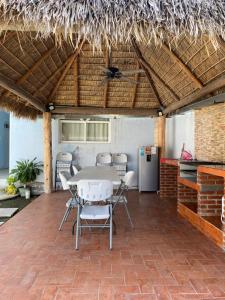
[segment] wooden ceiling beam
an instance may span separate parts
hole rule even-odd
[[[0,86],[1,86],[5,89],[6,89],[12,93],[23,99],[29,103],[34,107],[40,111],[43,112],[47,111],[46,110],[45,105],[38,99],[36,98],[31,94],[22,88],[20,87],[13,81],[7,77],[2,75],[0,75]]]
[[[78,55],[74,63],[74,68],[73,72],[74,78],[75,92],[75,96],[76,106],[80,106],[80,101],[79,97],[80,99],[79,92],[79,55]]]
[[[182,60],[179,58],[178,57],[175,52],[171,49],[164,43],[163,42],[162,46],[161,46],[164,51],[170,56],[172,60],[176,62],[176,63],[182,70],[195,84],[198,88],[202,88],[203,86],[202,82],[193,74],[186,64],[184,64]]]
[[[55,47],[52,47],[42,54],[42,55],[33,65],[18,81],[18,84],[20,84],[24,82],[33,72],[34,74],[34,72],[42,63],[46,58],[50,56],[55,49]]]
[[[3,44],[10,38],[12,38],[15,34],[16,36],[16,32],[14,31],[10,32],[6,31],[5,33],[1,35],[0,39],[0,43]]]
[[[164,105],[159,94],[154,81],[153,81],[152,77],[147,68],[143,65],[141,65],[144,71],[145,71],[146,77],[147,77],[153,91],[161,107],[164,108]]]
[[[44,85],[41,86],[39,90],[38,90],[33,94],[34,96],[41,92],[43,91],[41,90],[44,90],[53,78],[65,68],[68,63],[68,62],[71,58],[73,54],[72,55],[67,58],[67,59],[63,64],[63,65],[58,68],[55,72],[50,75],[52,76],[49,76],[44,84]]]
[[[110,108],[90,107],[80,107],[70,106],[72,107],[67,106],[63,107],[57,106],[55,110],[51,113],[58,115],[56,114],[77,115],[123,115],[144,116],[157,116],[157,109],[149,109],[125,108],[121,107],[115,108]]]
[[[225,75],[223,75],[218,78],[212,81],[199,90],[197,90],[191,94],[185,97],[181,100],[178,102],[170,104],[164,111],[163,109],[163,114],[167,114],[172,112],[178,109],[187,105],[195,102],[199,100],[203,97],[225,86]]]
[[[26,73],[19,78],[16,82],[17,85],[21,84],[28,79],[31,74],[34,73],[34,72],[48,56],[54,51],[55,47],[51,47],[53,48],[47,50],[33,65]],[[10,95],[10,92],[8,91],[4,91],[6,92],[3,92],[0,98],[0,100],[4,97],[6,97]]]
[[[173,90],[167,85],[165,81],[160,78],[158,74],[154,71],[148,62],[147,62],[142,54],[136,41],[133,37],[132,40],[132,45],[134,49],[138,60],[141,65],[145,67],[148,71],[152,78],[152,75],[169,91],[178,102],[179,100],[179,98]]]
[[[107,108],[108,102],[108,95],[109,85],[109,81],[108,81],[105,83],[103,96],[104,98],[104,103],[103,107],[106,108]],[[110,53],[111,52],[108,52],[112,50],[109,50],[108,46],[105,51],[105,67],[108,68],[110,64]]]
[[[48,101],[51,102],[53,101],[53,98],[61,83],[64,79],[68,71],[75,60],[79,54],[83,46],[84,42],[84,40],[82,40],[77,48],[73,54],[72,54],[67,62],[67,64],[60,77],[56,85],[51,92],[50,97],[49,95]]]
[[[134,86],[132,101],[131,108],[135,108],[137,93],[138,86],[138,82],[140,79],[140,73],[136,73],[135,76],[134,81],[135,79],[136,83]],[[138,62],[137,64],[137,68],[140,68],[140,64]]]

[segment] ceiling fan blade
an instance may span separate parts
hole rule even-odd
[[[137,69],[139,70],[126,70],[128,71],[124,70],[126,71],[121,71],[122,74],[127,75],[131,75],[141,73],[145,73],[145,71],[141,69]]]
[[[105,72],[108,72],[109,70],[107,68],[100,65],[99,64],[98,68]]]
[[[119,78],[131,84],[138,84],[141,82],[133,80],[129,78],[124,77],[126,76],[121,76],[121,78]]]
[[[109,78],[105,77],[107,78],[105,78],[99,83],[98,83],[96,87],[98,87],[102,86],[108,82],[109,80]]]

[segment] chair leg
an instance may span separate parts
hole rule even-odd
[[[75,220],[72,227],[72,235],[74,235],[75,228],[77,221],[78,220]]]
[[[124,200],[124,204],[125,208],[129,221],[132,228],[134,228],[134,227],[130,214],[126,203],[125,202]]]
[[[68,212],[66,216],[65,221],[66,222],[68,218],[72,208],[71,205],[68,209]]]
[[[80,249],[79,248],[79,233],[80,219],[80,207],[78,204],[77,217],[76,232],[76,250]]]
[[[113,228],[112,215],[112,205],[110,205],[110,226],[109,230],[110,228],[109,232],[110,238],[109,244],[110,242],[110,247],[109,247],[111,251],[112,247],[112,236],[113,230],[112,226]]]
[[[66,211],[61,222],[59,227],[59,231],[61,231],[62,228],[64,223],[65,223],[69,215],[71,209],[70,206],[66,209]]]

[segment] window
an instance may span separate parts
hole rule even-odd
[[[92,119],[92,120],[87,119],[89,120],[60,120],[60,141],[66,143],[78,142],[83,143],[109,143],[110,141],[110,122],[107,118],[107,120]]]

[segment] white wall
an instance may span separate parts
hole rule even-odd
[[[123,152],[128,154],[129,163],[127,168],[137,171],[138,165],[137,161],[138,147],[143,145],[154,144],[154,120],[150,118],[122,118],[120,119],[111,119],[111,143],[107,144],[81,144],[77,143],[71,144],[61,144],[58,140],[58,120],[53,120],[52,125],[53,141],[52,145],[53,151],[53,165],[54,165],[57,152],[64,151],[73,152],[75,149],[79,156],[79,163],[81,167],[89,166],[95,164],[95,159],[98,152]],[[14,167],[17,160],[28,158],[31,159],[35,157],[43,161],[43,138],[42,119],[38,119],[36,122],[22,119],[18,119],[12,116],[11,117],[10,146],[10,168]]]
[[[180,158],[182,146],[184,142],[185,144],[185,150],[187,150],[191,152],[194,158],[194,150],[195,152],[194,138],[195,120],[194,115],[195,117],[193,110],[182,115],[177,115],[170,118],[167,118],[166,123],[166,157],[173,158]]]

